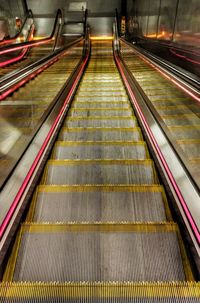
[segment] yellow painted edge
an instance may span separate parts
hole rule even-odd
[[[150,159],[143,160],[131,159],[124,160],[122,159],[85,159],[81,160],[77,159],[73,160],[68,159],[64,160],[53,160],[49,159],[47,163],[47,167],[50,165],[64,166],[67,165],[86,165],[95,164],[112,165],[116,164],[121,165],[119,164],[124,165],[135,164],[152,166],[152,167],[155,172],[155,166],[153,167],[154,162]]]
[[[108,116],[108,117],[106,116],[102,117],[102,116],[86,117],[82,117],[78,116],[80,117],[69,117],[69,118],[67,117],[66,121],[69,122],[67,121],[86,120],[112,120],[110,119],[115,120],[135,120],[137,121],[135,116]]]
[[[121,222],[117,223],[113,222],[78,222],[80,223],[72,222],[64,223],[60,222],[56,223],[42,222],[44,223],[30,222],[26,222],[22,224],[21,230],[22,228],[22,233],[26,233],[26,232],[30,233],[45,232],[86,232],[90,231],[109,232],[165,232],[178,232],[178,228],[176,223],[172,222],[149,222],[145,223],[141,222]]]
[[[179,139],[181,140],[177,140],[175,141],[179,144],[200,144],[200,139]]]
[[[26,221],[31,222],[32,222],[35,214],[36,205],[39,193],[39,187],[38,185],[34,193],[30,206],[26,219]]]
[[[55,192],[91,192],[100,191],[111,192],[109,191],[122,192],[126,191],[131,192],[159,192],[163,193],[163,187],[160,185],[122,185],[124,184],[114,185],[107,184],[105,185],[39,185],[37,189],[37,194],[44,192],[50,193]]]
[[[161,185],[160,185],[162,189],[162,197],[165,210],[166,217],[168,221],[173,221],[172,215],[170,210],[168,201],[165,191],[164,187]]]
[[[128,128],[114,127],[115,128],[111,127],[64,127],[61,129],[61,133],[64,132],[74,132],[89,131],[93,132],[98,131],[119,131],[119,130],[123,132],[127,131],[130,132],[139,132],[141,135],[142,138],[142,133],[140,128],[136,126],[137,127],[126,127]]]
[[[183,242],[180,231],[178,225],[177,228],[178,230],[177,235],[178,241],[181,255],[182,259],[183,266],[185,274],[186,280],[189,281],[195,281],[191,268],[191,267],[188,256],[187,257],[187,253]]]
[[[2,297],[11,298],[48,298],[80,298],[124,298],[128,299],[135,298],[153,298],[151,299],[160,298],[183,298],[184,302],[188,298],[200,298],[200,282],[156,282],[152,283],[144,282],[137,283],[129,282],[119,283],[121,282],[95,282],[91,283],[87,282],[77,283],[72,282],[64,283],[40,283],[42,282],[30,283],[26,282],[24,283],[4,283],[0,284],[0,293]]]
[[[183,130],[192,129],[200,129],[200,125],[173,125],[175,126],[171,125],[173,126],[168,126],[168,128],[173,130],[174,128],[174,130],[179,129]]]
[[[186,117],[195,117],[197,116],[193,113],[189,114],[182,114],[168,115],[161,115],[162,118],[167,119],[174,119],[175,117],[176,121],[178,119],[182,119]]]
[[[56,141],[55,144],[55,146],[77,146],[82,145],[80,146],[87,145],[111,145],[134,146],[147,146],[145,141],[139,141],[135,142],[131,141]]]
[[[12,252],[9,258],[4,275],[3,276],[3,281],[12,281],[14,276],[15,266],[16,266],[17,258],[19,250],[21,240],[22,236],[22,229],[21,227],[19,231],[18,231],[16,239],[14,245],[12,249]]]
[[[116,110],[121,111],[127,111],[131,109],[129,108],[112,108],[114,107],[110,108],[105,108],[107,107],[103,108],[104,107],[100,108],[79,108],[81,107],[77,108],[79,107],[75,108],[74,107],[70,109],[69,112],[69,113],[79,111],[105,111],[103,112],[108,111],[116,111],[114,110],[118,111]],[[106,115],[105,117],[107,117]]]

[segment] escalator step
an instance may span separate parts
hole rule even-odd
[[[77,224],[23,224],[14,248],[13,253],[9,263],[13,266],[7,268],[4,279],[8,281],[28,281],[33,282],[40,281],[49,282],[53,281],[68,282],[91,281],[89,282],[102,281],[149,281],[184,281],[193,276],[188,277],[191,273],[185,251],[181,242],[179,242],[179,232],[176,225],[172,223],[144,224]]]
[[[149,158],[148,150],[146,144],[143,142],[132,143],[132,142],[127,143],[127,142],[96,142],[87,141],[83,142],[69,142],[57,141],[54,148],[51,158],[56,159],[115,159],[145,159]]]
[[[57,185],[68,184],[157,184],[158,180],[155,171],[154,165],[152,160],[48,160],[46,168],[43,177],[43,184],[53,184]]]
[[[78,108],[76,109],[71,109],[68,114],[69,117],[82,117],[84,118],[89,117],[93,117],[98,116],[105,117],[112,116],[112,117],[116,116],[120,117],[119,116],[123,117],[124,116],[132,116],[133,114],[132,110],[130,109],[122,109],[124,108],[116,109],[105,108],[101,109],[102,108],[91,109],[87,108],[83,109]]]
[[[67,118],[65,122],[65,126],[70,127],[116,127],[120,127],[124,128],[125,127],[129,127],[131,128],[137,126],[137,121],[135,117],[125,116],[123,117],[119,116],[121,117],[114,116],[116,117],[110,117],[106,118],[100,117],[91,118],[93,117],[85,118],[77,118],[79,117],[71,118]]]
[[[155,222],[171,220],[171,217],[163,187],[159,186],[96,186],[47,186],[39,186],[32,202],[27,221],[44,222],[117,222],[125,221],[132,222]]]
[[[94,127],[88,128],[68,128],[64,127],[61,131],[59,135],[59,140],[70,141],[110,141],[110,139],[117,141],[138,141],[142,140],[142,136],[141,131],[138,127],[132,128],[119,128],[121,127],[115,128],[92,128]]]
[[[80,109],[91,109],[102,108],[107,110],[108,109],[120,109],[120,111],[123,107],[125,109],[129,109],[131,108],[129,104],[125,102],[116,101],[114,102],[109,102],[104,101],[103,103],[97,102],[88,102],[90,101],[83,102],[85,101],[81,102],[75,101],[77,102],[73,102],[71,106],[71,109],[79,108]]]

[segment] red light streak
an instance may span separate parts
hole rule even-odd
[[[84,61],[80,71],[79,72],[76,79],[73,84],[68,95],[67,96],[63,105],[51,128],[36,157],[32,164],[30,169],[27,174],[9,210],[0,227],[0,239],[1,239],[19,203],[21,198],[25,191],[26,187],[27,187],[34,172],[44,152],[55,129],[59,122],[59,121],[63,114],[66,108],[68,103],[74,92],[76,86],[81,77],[83,71],[88,60],[88,56],[87,56]]]
[[[181,193],[179,188],[165,159],[152,132],[147,122],[132,90],[126,78],[118,58],[116,56],[116,61],[124,81],[131,97],[131,99],[135,107],[136,107],[140,117],[143,122],[148,133],[152,141],[161,161],[163,165],[171,183],[175,191],[184,211],[189,222],[195,235],[199,245],[200,243],[200,234],[195,222],[187,206],[187,204]]]
[[[32,47],[37,46],[43,44],[45,44],[51,41],[52,39],[53,38],[48,38],[50,39],[46,39],[41,41],[34,42],[30,42],[25,45],[21,45],[15,46],[9,49],[1,50],[0,51],[0,55],[7,54],[7,53],[15,51],[29,47]]]
[[[8,65],[16,62],[22,59],[26,53],[28,49],[29,48],[25,48],[20,55],[16,57],[3,62],[0,62],[0,68],[4,67]]]

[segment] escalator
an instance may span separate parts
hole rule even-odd
[[[149,100],[153,106],[172,137],[180,149],[179,155],[182,151],[186,163],[187,162],[191,168],[193,176],[199,186],[200,182],[200,177],[199,173],[200,157],[200,108],[198,102],[194,100],[191,96],[187,94],[180,88],[164,76],[163,73],[158,71],[158,69],[149,62],[135,50],[122,41],[121,42],[121,53],[125,63]]]
[[[4,181],[9,173],[17,159],[21,150],[26,143],[27,145],[28,138],[37,128],[38,123],[42,120],[43,116],[48,109],[54,99],[65,83],[80,60],[82,53],[83,42],[79,42],[73,47],[66,51],[65,55],[42,73],[35,78],[26,85],[20,88],[10,96],[3,101],[0,102],[0,124],[1,128],[0,143],[0,186]],[[47,88],[47,82],[48,84],[48,91]]]
[[[15,63],[8,65],[4,67],[0,68],[0,77],[4,77],[3,76],[16,70],[17,69],[27,66],[32,63],[47,55],[53,51],[54,41],[51,42],[44,45],[38,46],[33,48],[19,61]],[[2,61],[5,61],[13,58],[18,56],[18,54],[12,54],[12,58],[11,56],[4,57],[3,56]]]
[[[178,225],[173,221],[164,188],[160,182],[159,177],[138,123],[114,60],[111,40],[92,41],[90,61],[86,69],[46,166],[41,180],[35,191],[26,220],[21,226],[5,271],[1,297],[7,302],[87,302],[199,302],[199,285],[193,284],[194,278]]]
[[[36,41],[36,37],[34,35],[35,27],[33,23],[30,26],[26,40],[24,43],[11,44],[7,46],[0,49],[0,58],[1,56],[0,65],[0,77],[1,77],[16,70],[17,69],[25,67],[54,51],[57,43],[57,39],[60,34],[60,28],[62,24],[62,12],[58,8],[52,32],[50,36]]]

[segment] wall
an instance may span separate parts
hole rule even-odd
[[[28,8],[32,9],[37,21],[38,27],[38,34],[44,35],[48,35],[53,25],[53,16],[55,15],[57,8],[61,8],[64,12],[66,16],[67,16],[70,5],[70,3],[75,2],[85,2],[89,13],[88,18],[89,23],[91,27],[92,35],[112,35],[112,26],[114,19],[114,12],[117,7],[119,11],[121,7],[121,0],[83,0],[81,1],[75,0],[27,0],[27,1]]]
[[[16,1],[8,0],[1,0],[0,3],[0,39],[4,38],[3,37],[8,35],[13,36],[16,34],[15,21],[15,17],[18,17],[22,19],[23,20],[25,14],[22,2],[21,0],[14,0]]]
[[[171,41],[176,42],[183,45],[189,45],[193,46],[200,47],[200,0],[132,0],[128,0],[128,23],[129,35],[134,34],[133,28],[137,26],[137,35],[158,40]]]

